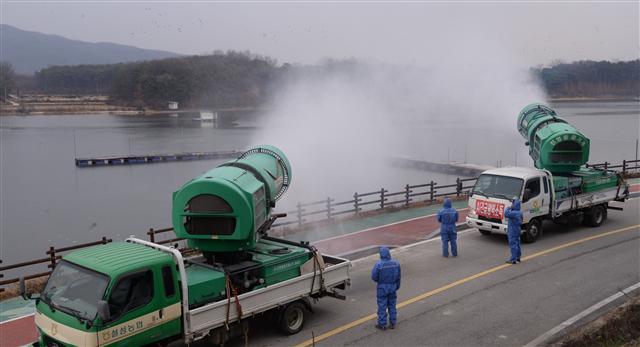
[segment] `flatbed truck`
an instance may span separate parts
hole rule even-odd
[[[495,233],[507,234],[507,221],[504,215],[504,210],[511,206],[513,199],[520,199],[522,215],[522,240],[528,243],[535,242],[543,232],[543,221],[548,220],[562,224],[577,224],[581,223],[594,227],[601,225],[607,218],[609,209],[621,210],[621,207],[610,205],[611,202],[624,202],[629,194],[629,188],[621,175],[613,171],[586,167],[589,156],[590,140],[564,120],[556,115],[555,111],[546,105],[534,103],[525,107],[518,116],[517,127],[521,135],[527,140],[525,145],[529,146],[529,154],[533,160],[535,168],[515,167],[507,167],[487,170],[480,175],[469,195],[468,204],[469,211],[466,220],[467,225],[478,230],[485,235]]]
[[[185,256],[177,249],[131,237],[124,241],[82,249],[66,255],[56,265],[41,295],[36,298],[35,322],[40,336],[37,346],[135,346],[153,344],[163,345],[177,340],[187,344],[205,338],[212,344],[222,344],[232,337],[246,333],[252,317],[269,313],[283,333],[295,334],[303,328],[307,312],[312,310],[311,301],[327,296],[344,299],[340,292],[350,285],[350,261],[341,258],[322,254],[307,242],[295,242],[269,236],[268,231],[275,220],[284,215],[271,213],[275,204],[291,183],[291,167],[284,153],[274,146],[259,146],[245,152],[235,160],[224,163],[187,182],[173,194],[172,222],[177,238],[185,240],[189,255]],[[21,280],[21,291],[24,297],[28,296]]]

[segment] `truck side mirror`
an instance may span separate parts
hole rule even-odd
[[[523,202],[524,202],[528,201],[531,197],[531,190],[527,188],[524,191],[523,198]]]
[[[110,311],[108,303],[104,300],[99,300],[97,304],[97,312],[98,316],[101,320],[103,323],[109,321],[111,317],[110,316]]]

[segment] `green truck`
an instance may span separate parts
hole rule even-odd
[[[65,256],[56,266],[41,294],[36,299],[35,321],[40,337],[35,346],[134,346],[152,344],[167,344],[173,341],[188,343],[205,338],[211,343],[222,344],[230,338],[246,333],[251,319],[258,315],[269,314],[283,333],[294,334],[302,330],[308,312],[312,311],[311,301],[325,296],[344,299],[340,292],[350,285],[350,262],[342,258],[321,254],[309,243],[289,241],[268,236],[267,231],[279,215],[271,213],[276,201],[286,191],[291,179],[291,168],[284,154],[274,146],[260,146],[244,153],[237,159],[223,164],[188,182],[173,194],[173,224],[176,235],[185,239],[191,252],[187,257],[177,249],[131,237],[124,241],[82,249]],[[25,291],[21,281],[23,296],[30,297]]]

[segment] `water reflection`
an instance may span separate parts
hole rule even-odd
[[[171,194],[188,180],[222,162],[218,160],[76,169],[74,159],[80,157],[234,150],[240,151],[249,147],[257,129],[259,115],[251,112],[237,112],[219,113],[218,122],[195,121],[199,113],[173,113],[156,116],[119,116],[97,115],[0,117],[0,257],[7,264],[43,256],[49,245],[65,246],[75,242],[94,241],[103,236],[123,239],[133,234],[143,238],[148,227],[165,227],[171,225]],[[556,106],[560,115],[571,122],[592,139],[591,162],[619,160],[633,158],[639,126],[638,103],[567,103]],[[424,152],[433,154],[435,160],[452,160],[494,164],[499,160],[505,165],[524,162],[526,158],[514,154],[514,148],[523,147],[521,142],[505,144],[500,135],[487,130],[465,129],[465,125],[444,124],[465,130],[465,136],[453,141],[439,128],[429,125],[404,127],[408,137],[430,137],[447,144],[447,148],[424,148]],[[397,182],[377,182],[377,187],[351,185],[342,197],[333,192],[325,192],[337,199],[347,198],[357,191],[385,188],[399,191],[406,183],[415,184],[432,180],[445,184],[455,177],[404,169],[393,169]],[[295,205],[294,197],[284,196],[283,204]],[[308,200],[323,199],[327,196],[309,196]],[[605,119],[595,113],[608,114]],[[329,142],[332,134],[324,134]],[[492,145],[496,150],[486,151]]]

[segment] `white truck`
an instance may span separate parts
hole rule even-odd
[[[571,175],[554,177],[550,171],[523,167],[506,167],[485,171],[479,176],[473,189],[469,195],[468,204],[469,210],[466,220],[467,225],[478,229],[484,236],[493,233],[507,234],[507,221],[504,216],[504,210],[511,205],[514,198],[520,199],[522,204],[521,208],[523,215],[522,238],[525,243],[533,243],[542,233],[542,221],[547,220],[562,224],[573,224],[582,223],[594,227],[601,225],[607,218],[607,209],[621,210],[621,208],[608,205],[613,201],[624,201],[628,196],[628,187],[620,176],[611,172],[603,172],[600,181],[606,184],[598,185],[598,180],[590,179],[587,190],[578,172]]]

